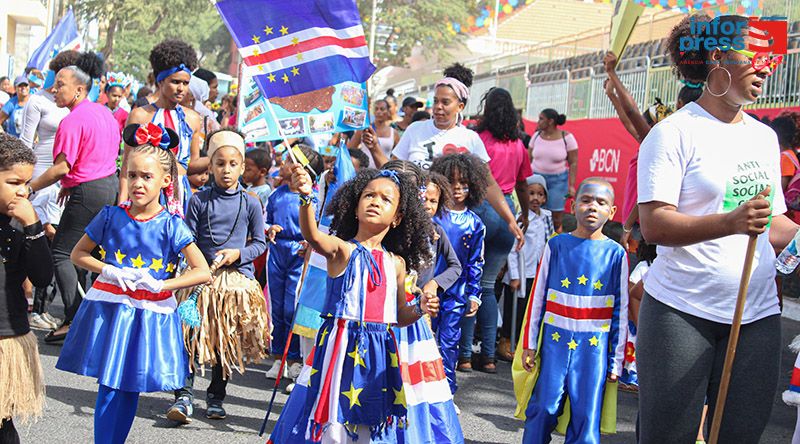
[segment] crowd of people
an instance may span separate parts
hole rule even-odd
[[[780,302],[775,281],[774,256],[795,237],[798,205],[789,198],[800,171],[800,114],[786,113],[766,125],[743,112],[741,106],[755,102],[778,63],[732,49],[681,51],[679,41],[691,31],[688,18],[674,28],[666,43],[683,87],[674,112],[659,101],[643,113],[615,73],[616,56],[607,55],[605,91],[626,129],[642,146],[631,163],[623,197],[603,178],[577,179],[579,140],[563,128],[567,117],[552,108],[540,111],[535,131],[528,135],[509,91],[495,87],[481,97],[471,97],[472,71],[457,63],[444,69],[429,106],[413,97],[396,98],[392,91],[371,104],[374,118],[365,130],[255,144],[235,128],[237,98],[226,94],[217,112],[217,79],[199,65],[195,49],[180,40],[165,40],[150,50],[151,82],[134,94],[123,73],[106,73],[104,62],[91,52],[61,51],[49,62],[49,71],[0,80],[4,134],[0,135],[0,229],[5,281],[0,304],[0,442],[20,442],[14,423],[42,414],[44,385],[33,328],[50,330],[43,341],[63,345],[56,368],[98,380],[94,420],[95,442],[123,443],[128,438],[141,392],[174,391],[166,418],[187,425],[194,415],[194,374],[210,366],[212,374],[206,393],[206,418],[225,419],[226,385],[234,373],[271,358],[267,379],[290,378],[289,397],[272,431],[271,442],[463,442],[457,396],[459,371],[497,373],[497,360],[512,361],[518,417],[525,420],[524,443],[548,442],[554,429],[566,434],[567,442],[597,442],[615,420],[604,393],[622,388],[639,392],[638,440],[645,443],[702,441],[706,411],[713,413],[748,234],[757,238],[757,253],[719,442],[757,442],[769,419],[780,368]],[[325,290],[317,295],[319,319],[302,334],[294,334],[309,263],[327,270]],[[57,293],[64,303],[64,319],[56,319],[48,310]],[[467,102],[480,100],[480,114],[470,122],[463,114]],[[621,237],[609,238],[607,224],[620,211]]]

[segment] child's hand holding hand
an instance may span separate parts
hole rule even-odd
[[[420,305],[423,311],[432,317],[436,317],[438,314],[440,308],[438,295],[437,297],[435,293],[429,293],[423,291],[423,292],[420,298]]]
[[[312,194],[313,190],[312,188],[313,182],[310,176],[303,166],[299,164],[293,164],[291,170],[292,174],[291,178],[293,186],[297,189],[300,194],[304,195],[308,195]]]
[[[283,231],[283,229],[280,225],[274,224],[273,223],[268,229],[266,234],[268,239],[271,243],[275,244],[275,239],[276,235],[282,231]]]
[[[522,363],[523,367],[526,371],[531,372],[535,367],[535,360],[536,350],[532,349],[524,349],[522,352]]]
[[[224,249],[217,252],[217,256],[223,256],[219,263],[219,267],[222,267],[232,265],[240,259],[240,249]]]
[[[424,293],[428,293],[434,296],[438,294],[439,285],[438,284],[435,280],[431,279],[428,283],[425,284],[421,290]]]
[[[23,226],[28,226],[34,224],[38,219],[30,201],[25,198],[15,198],[8,206],[8,216],[18,220]]]
[[[154,293],[160,293],[164,287],[164,281],[154,278],[151,274],[148,269],[135,269],[134,273],[138,276],[134,284],[136,290],[145,290]]]
[[[470,317],[475,316],[480,306],[479,303],[473,300],[470,300],[470,306],[468,311],[465,315],[465,317]]]
[[[136,289],[136,282],[139,277],[135,268],[119,268],[109,264],[103,266],[100,277],[120,287],[124,291]]]

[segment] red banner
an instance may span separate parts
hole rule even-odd
[[[573,134],[578,144],[578,167],[576,179],[576,184],[589,177],[600,177],[606,179],[613,185],[616,197],[617,212],[613,220],[622,222],[622,209],[625,197],[624,193],[629,164],[639,147],[638,143],[627,131],[618,118],[607,118],[605,119],[582,119],[569,121],[560,127]],[[800,111],[800,107],[747,110],[747,112],[762,117],[774,118],[783,111]],[[528,134],[534,134],[537,122],[525,120],[525,129]],[[571,201],[568,199],[565,211],[571,212]]]

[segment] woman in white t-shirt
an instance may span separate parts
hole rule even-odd
[[[725,30],[737,29],[743,42],[749,43],[746,16],[720,16],[717,26],[707,26],[709,32],[696,35],[697,22],[711,20],[703,14],[684,18],[672,31],[666,43],[678,73],[690,82],[705,81],[705,90],[697,102],[689,104],[654,127],[641,145],[638,168],[638,199],[642,232],[648,242],[658,244],[658,255],[644,279],[645,294],[640,308],[637,359],[640,388],[640,443],[694,442],[705,397],[708,401],[710,419],[713,415],[749,235],[757,236],[757,246],[719,442],[757,443],[770,417],[779,373],[780,345],[780,313],[775,282],[775,251],[785,247],[799,228],[783,214],[786,210],[780,184],[779,149],[775,132],[742,111],[742,106],[754,102],[762,93],[763,84],[777,66],[776,60],[739,49],[705,48],[704,39],[719,41]],[[681,43],[700,37],[699,49],[681,48]]]
[[[461,114],[469,98],[469,88],[472,84],[473,71],[457,63],[443,70],[445,77],[436,83],[432,119],[413,123],[405,131],[391,154],[391,158],[410,161],[427,170],[435,158],[448,154],[470,153],[486,163],[490,160],[483,142],[477,133],[461,125],[462,119]],[[489,184],[486,199],[507,224],[510,231],[518,241],[518,249],[524,244],[523,234],[496,181],[487,166],[485,170]],[[378,146],[374,131],[368,128],[362,136],[365,144],[370,150],[376,164],[381,165],[388,160]]]

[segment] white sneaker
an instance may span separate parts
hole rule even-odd
[[[286,388],[285,389],[285,393],[287,394],[291,394],[296,384],[293,382],[289,384],[288,384]]]
[[[51,324],[52,328],[57,329],[62,324],[62,320],[58,319],[59,318],[54,317],[48,313],[43,313],[41,316],[44,320]]]
[[[461,413],[461,411],[459,407],[454,403],[453,404],[453,405],[457,415],[460,415]]]
[[[281,361],[280,359],[276,359],[273,364],[271,368],[267,371],[265,375],[267,379],[277,379],[279,371],[280,371]],[[283,376],[285,377],[287,373],[285,366]]]
[[[300,362],[295,362],[289,366],[287,373],[287,375],[290,379],[295,380],[298,378],[302,370],[303,366]]]
[[[37,313],[32,313],[29,318],[29,323],[31,328],[43,330],[49,330],[58,327],[53,327],[43,316]]]

